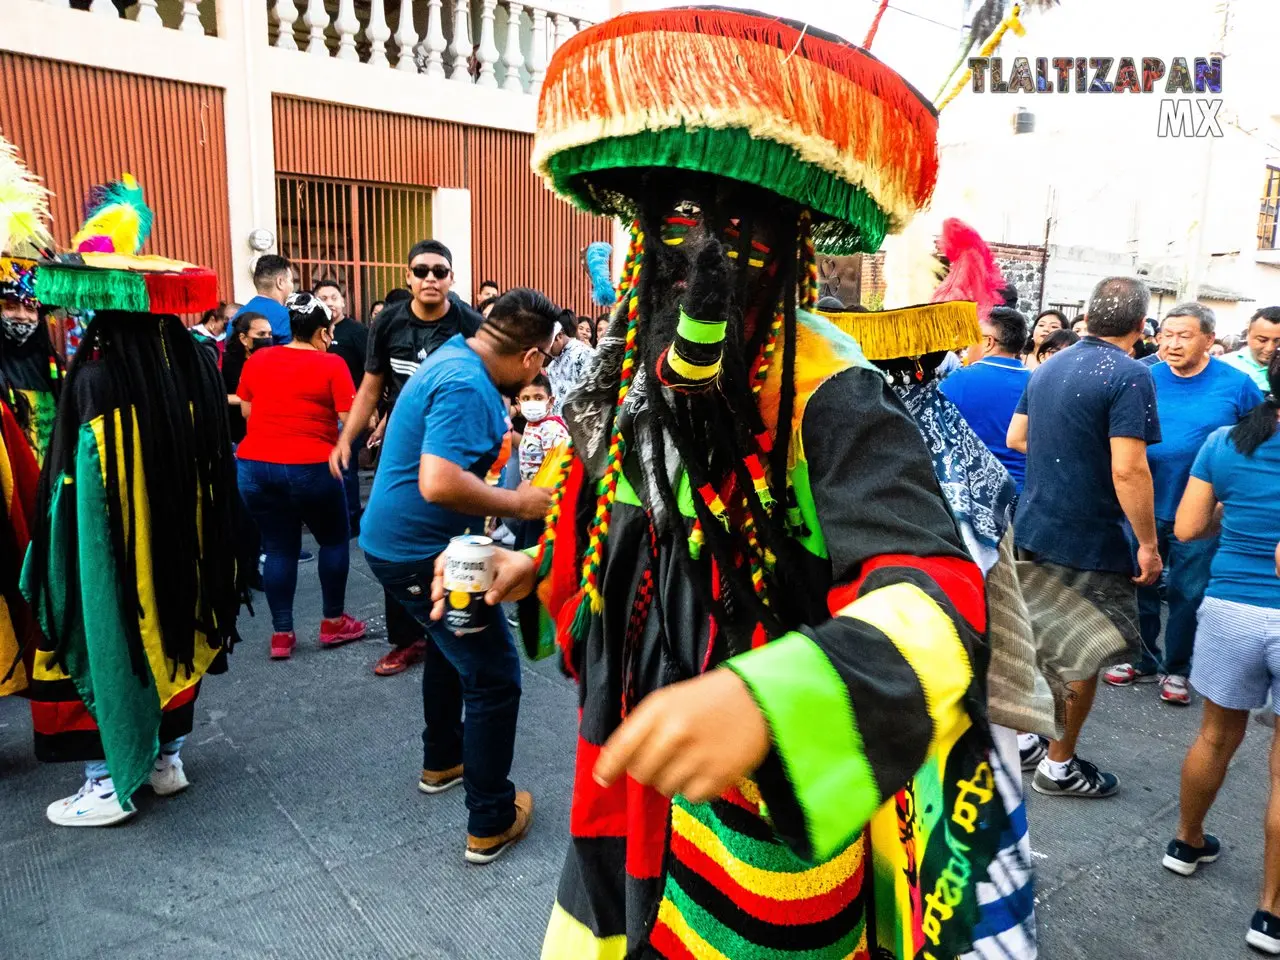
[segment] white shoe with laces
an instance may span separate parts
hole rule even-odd
[[[160,796],[167,796],[179,793],[189,787],[189,782],[185,775],[183,766],[180,756],[176,754],[170,757],[161,756],[157,759],[150,777],[150,784],[155,793]]]
[[[107,826],[121,822],[133,816],[137,811],[132,805],[126,809],[120,803],[110,777],[94,780],[88,779],[76,794],[50,804],[46,812],[48,820],[57,826],[76,827],[94,827]]]

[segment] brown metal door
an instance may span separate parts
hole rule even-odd
[[[345,288],[349,314],[365,320],[372,304],[393,288],[405,286],[405,257],[412,244],[431,235],[431,190],[397,185],[374,185],[350,181],[282,175],[277,175],[277,232],[280,252],[298,266],[302,288],[309,289],[319,280],[334,279]]]

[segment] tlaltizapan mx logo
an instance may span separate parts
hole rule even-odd
[[[1157,123],[1157,137],[1223,137],[1218,117],[1224,100],[1196,94],[1222,94],[1223,57],[1218,54],[1204,57],[1173,57],[1168,64],[1160,57],[1014,57],[1007,78],[1002,57],[972,57],[968,61],[972,76],[972,90],[976,93],[1035,94],[1162,94]]]

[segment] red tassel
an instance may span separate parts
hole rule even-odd
[[[150,312],[154,314],[195,314],[216,308],[218,304],[218,281],[215,272],[203,268],[199,268],[178,273],[149,273],[144,275],[150,306]]]

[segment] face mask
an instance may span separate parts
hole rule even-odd
[[[527,421],[535,423],[546,418],[548,411],[548,403],[544,400],[529,400],[520,402],[520,411]]]
[[[0,315],[0,325],[2,325],[5,336],[19,344],[25,343],[34,332],[39,321],[25,321],[5,315]]]
[[[268,347],[272,345],[272,339],[269,335],[265,337],[256,337],[250,338],[250,352],[256,352],[259,348]]]

